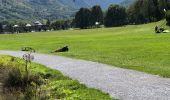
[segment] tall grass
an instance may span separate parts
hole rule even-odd
[[[29,100],[33,99],[42,100],[40,99],[47,100],[59,99],[64,100],[114,100],[107,94],[95,89],[89,88],[75,80],[73,80],[65,76],[61,73],[60,72],[46,67],[38,64],[32,63],[32,66],[29,67],[29,80],[25,80],[24,74],[25,76],[25,74],[23,66],[24,66],[24,61],[18,58],[14,58],[9,56],[0,56],[0,64],[1,64],[0,68],[4,70],[4,71],[8,70],[8,74],[2,73],[0,75],[6,81],[0,81],[0,83],[4,83],[5,90],[4,95],[1,91],[0,94],[4,96],[0,98],[7,99],[13,97],[13,99],[20,99]]]

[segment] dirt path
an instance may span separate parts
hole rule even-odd
[[[51,68],[56,69],[62,72],[70,77],[74,79],[76,79],[90,87],[99,89],[110,94],[113,97],[120,98],[118,99],[125,100],[170,100],[170,79],[163,78],[158,76],[146,74],[141,72],[129,70],[125,69],[117,68],[116,67],[98,63],[88,61],[80,60],[73,59],[59,56],[55,56],[42,54],[34,54],[35,58],[35,62],[42,64]],[[9,55],[17,57],[23,57],[21,56],[25,53],[24,52],[4,51],[0,51],[0,54]]]

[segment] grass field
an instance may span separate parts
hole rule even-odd
[[[41,65],[34,63],[33,62],[31,66],[29,66],[29,75],[33,75],[37,74],[42,76],[43,75],[47,76],[48,74],[49,78],[45,80],[47,83],[41,86],[41,91],[45,91],[43,92],[41,92],[42,97],[45,96],[46,96],[50,99],[41,99],[44,100],[56,100],[54,99],[61,100],[115,100],[110,97],[109,94],[104,93],[98,90],[90,88],[88,88],[84,85],[80,84],[78,81],[74,80],[71,79],[63,75],[63,74],[56,70],[51,69]],[[12,69],[13,68],[19,68],[24,76],[25,71],[24,69],[25,63],[23,60],[16,58],[15,58],[8,56],[2,56],[1,54],[0,59],[0,100],[15,100],[15,95],[12,95],[8,92],[7,94],[3,94],[2,91],[2,85],[6,77],[8,77],[8,73],[7,75],[8,70]],[[30,100],[39,100],[34,98]],[[18,99],[21,100],[26,100],[24,99]],[[44,93],[46,94],[43,94]]]
[[[170,33],[162,34],[154,34],[154,27],[162,22],[158,22],[156,23],[147,24],[141,25],[131,25],[122,27],[110,28],[91,29],[83,30],[70,30],[64,31],[48,32],[32,33],[24,34],[4,35],[0,35],[0,49],[9,50],[20,50],[20,48],[26,46],[30,46],[34,48],[41,53],[48,53],[53,50],[60,47],[67,45],[70,47],[70,51],[67,53],[56,53],[56,55],[61,55],[70,57],[75,58],[89,60],[103,63],[113,65],[119,67],[136,70],[158,75],[165,77],[170,77]]]

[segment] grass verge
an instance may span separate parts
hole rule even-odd
[[[33,74],[31,75],[37,74],[41,75],[46,76],[49,78],[46,80],[47,84],[42,85],[41,91],[45,91],[44,92],[42,95],[44,94],[48,96],[48,99],[52,100],[56,99],[65,100],[113,100],[109,95],[109,94],[101,92],[101,91],[95,89],[89,88],[75,80],[70,79],[70,78],[65,76],[60,72],[56,70],[51,69],[39,64],[34,63],[33,62],[29,68],[29,74]],[[23,60],[9,56],[0,56],[0,83],[3,84],[3,80],[9,75],[5,74],[7,71],[8,73],[11,68],[19,68],[23,74],[24,72],[24,66],[25,62]],[[7,97],[9,98],[7,99],[11,99],[9,95],[1,93],[3,92],[1,91],[0,92],[0,99]],[[0,87],[2,91],[2,87],[0,84]]]

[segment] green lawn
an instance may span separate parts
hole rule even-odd
[[[65,76],[61,73],[59,71],[48,68],[42,65],[36,64],[37,63],[32,63],[30,67],[29,65],[29,74],[30,76],[33,75],[48,76],[47,80],[46,78],[46,83],[41,86],[41,97],[47,96],[48,99],[41,99],[44,100],[85,100],[115,100],[117,99],[112,99],[109,94],[105,93],[102,92],[96,89],[89,88],[75,80],[73,80]],[[12,96],[11,93],[8,92],[5,94],[2,93],[2,86],[1,84],[4,84],[4,80],[8,77],[9,70],[10,70],[13,68],[19,68],[21,71],[23,76],[25,73],[25,68],[24,70],[25,63],[23,60],[9,56],[4,56],[0,55],[0,95],[0,100],[15,100],[16,95],[14,92]],[[20,95],[22,96],[19,96],[19,100],[25,100],[21,94]],[[37,100],[39,99],[34,99],[34,97],[30,100]],[[35,92],[34,93],[35,95]]]
[[[108,64],[113,65],[119,67],[137,70],[160,75],[164,77],[170,77],[170,34],[166,33],[167,34],[154,34],[154,26],[159,24],[162,22],[153,23],[142,25],[131,25],[122,27],[110,28],[91,29],[83,30],[70,30],[66,31],[46,32],[22,34],[6,35],[0,35],[0,49],[9,50],[20,50],[21,47],[26,46],[30,46],[34,48],[41,53],[48,53],[53,50],[60,47],[67,45],[70,47],[70,51],[67,53],[56,53],[56,55],[61,55],[70,57],[75,58],[89,60]]]

